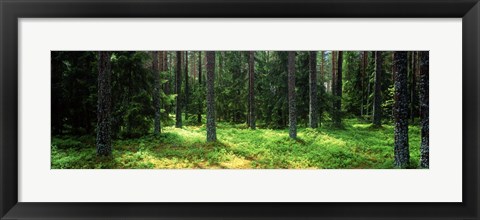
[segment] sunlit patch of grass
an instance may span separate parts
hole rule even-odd
[[[116,140],[113,144],[113,155],[109,157],[96,157],[94,137],[52,137],[52,147],[51,164],[53,169],[98,169],[103,168],[118,169],[268,169],[358,169],[393,168],[394,127],[390,124],[384,124],[381,128],[372,127],[372,124],[355,119],[345,119],[343,129],[333,129],[327,125],[316,129],[306,128],[298,128],[298,138],[294,140],[288,137],[288,129],[275,130],[271,129],[248,129],[245,124],[236,125],[228,123],[218,122],[217,135],[218,141],[207,143],[205,126],[186,126],[179,128],[168,126],[162,128],[162,133],[157,136],[149,135],[136,139]],[[409,136],[411,163],[413,168],[418,167],[420,140],[420,128],[416,126],[409,126]]]

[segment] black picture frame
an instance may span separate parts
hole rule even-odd
[[[7,219],[199,219],[479,219],[479,153],[478,146],[479,103],[477,97],[479,93],[479,75],[480,6],[477,0],[255,0],[141,0],[120,0],[116,1],[102,0],[0,0],[0,22],[1,26],[0,49],[1,54],[0,65],[0,183],[0,219]],[[18,18],[74,18],[107,18],[160,17],[211,17],[215,18],[238,17],[288,17],[322,17],[421,18],[442,18],[451,17],[462,18],[463,61],[462,65],[463,137],[463,203],[457,203],[24,203],[18,202],[18,73]]]

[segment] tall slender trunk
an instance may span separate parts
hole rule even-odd
[[[218,73],[219,79],[218,78],[219,83],[222,83],[222,79],[224,71],[225,59],[225,53],[223,50],[221,53],[220,51],[219,60],[219,69]]]
[[[182,78],[181,80],[182,64],[182,60],[181,56],[182,52],[177,50],[176,55],[176,70],[175,85],[176,95],[177,93],[176,100],[176,123],[175,127],[180,128],[182,127],[182,116],[181,112],[182,108],[182,104],[181,97],[182,97],[181,92],[181,84]]]
[[[414,52],[416,51],[412,52],[412,63],[411,80],[411,104],[410,102],[411,108],[410,116],[411,118],[411,122],[414,123],[415,117],[416,115],[417,117],[417,104],[418,100],[417,93],[417,73],[416,75],[417,69],[417,65],[419,52]]]
[[[323,118],[322,116],[323,114],[325,103],[322,103],[321,101],[327,88],[325,86],[325,75],[324,71],[325,61],[325,52],[323,51],[321,51],[321,58],[320,77],[320,82],[321,90],[319,100],[319,107],[318,105],[319,111],[318,113],[319,117],[319,126],[321,125]]]
[[[207,140],[208,142],[212,141],[216,141],[217,137],[216,136],[215,110],[215,98],[214,89],[215,67],[215,52],[213,51],[206,51],[207,61],[206,65],[207,69]]]
[[[185,94],[184,105],[185,119],[188,120],[188,113],[189,95],[189,79],[188,56],[188,51],[185,51],[185,87]]]
[[[421,128],[421,137],[420,158],[421,156],[420,163],[421,168],[429,168],[429,52],[427,51],[420,52],[420,89],[419,87],[420,93],[420,106]]]
[[[250,50],[249,55],[249,124],[251,129],[256,129],[255,112],[255,106],[254,89],[255,81],[254,64],[254,60],[255,52]]]
[[[169,68],[170,67],[169,62],[170,62],[168,54],[169,54],[166,50],[164,53],[164,67],[163,71],[167,72],[168,71],[165,76],[167,81],[167,82],[164,83],[165,88],[164,92],[166,95],[170,95],[171,93],[170,85],[172,80],[171,79],[171,72]],[[167,116],[169,115],[171,106],[169,102],[165,102],[167,103],[164,103],[165,109],[165,113]]]
[[[374,90],[374,94],[373,121],[373,125],[377,126],[377,127],[381,126],[382,111],[381,107],[382,99],[381,89],[382,81],[382,52],[380,51],[376,51],[375,54],[375,81]]]
[[[364,108],[364,112],[366,112],[367,117],[369,114],[369,109],[368,104],[369,106],[370,85],[370,74],[367,70],[369,66],[369,53],[368,51],[364,51],[364,62],[365,70],[364,68],[365,76],[364,80],[365,84],[363,85],[367,86],[367,87],[364,92],[364,99],[365,103]]]
[[[111,128],[111,71],[110,56],[110,52],[101,51],[99,54],[98,67],[99,71],[98,78],[98,82],[97,113],[97,135],[96,139],[97,155],[102,156],[110,156],[112,153]]]
[[[203,91],[202,78],[202,53],[200,50],[198,53],[198,78],[200,91]],[[198,105],[197,119],[197,123],[200,124],[201,124],[202,120],[202,109],[203,107],[202,102],[200,99]]]
[[[334,104],[334,108],[333,121],[336,126],[341,126],[341,109],[342,89],[342,69],[343,57],[343,53],[342,51],[338,51],[338,59],[336,62],[337,68],[335,76],[335,84]]]
[[[322,84],[321,85],[322,87],[326,87],[324,85],[325,80],[324,71],[325,61],[324,63],[325,56],[325,52],[323,51],[321,51],[321,61],[320,74],[320,78],[321,76],[320,80]]]
[[[168,51],[164,51],[163,54],[163,71],[167,71],[169,67],[168,64]]]
[[[408,111],[407,78],[407,52],[399,51],[394,53],[395,85],[395,93],[394,98],[395,102],[394,107],[394,112],[395,126],[394,133],[395,139],[394,148],[395,166],[399,168],[404,168],[408,167],[410,158],[409,150],[408,135]]]
[[[162,77],[163,77],[167,78],[161,73],[164,73],[166,71],[165,58],[165,51],[160,51],[159,53],[158,51],[159,60],[158,68],[159,66],[159,77],[160,77],[159,81],[160,87],[159,86],[159,91],[163,91],[164,94],[166,94],[166,83],[162,83],[161,81]],[[160,109],[166,109],[166,104],[168,103],[163,102],[160,98]],[[160,127],[160,133],[161,131],[161,125]],[[161,117],[161,112],[160,114],[160,119]]]
[[[367,63],[367,51],[363,51],[362,53],[361,64],[361,87],[360,91],[361,95],[361,104],[360,113],[363,118],[364,113],[365,101],[365,84]]]
[[[155,114],[154,115],[154,135],[158,135],[161,131],[160,112],[160,83],[159,62],[159,52],[157,51],[153,51],[155,52],[152,52],[153,57],[152,68],[152,72],[154,76],[153,100],[154,110]]]
[[[317,79],[316,65],[317,59],[317,53],[316,51],[313,51],[309,52],[309,126],[312,128],[317,128],[318,126],[318,110]]]
[[[288,54],[288,90],[289,112],[289,134],[290,138],[296,139],[297,135],[296,124],[296,112],[295,91],[295,51],[289,51]]]
[[[335,96],[336,90],[336,67],[337,69],[336,61],[337,57],[336,55],[336,51],[332,51],[331,53],[332,59],[332,71],[331,88],[331,92],[333,96]]]
[[[196,54],[196,52],[193,52],[192,57],[193,55],[191,62],[191,68],[193,76],[192,81],[192,89],[195,90],[194,87],[195,89],[195,82],[197,75]]]

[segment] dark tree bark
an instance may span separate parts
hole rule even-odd
[[[421,168],[429,168],[429,51],[421,51],[420,54],[420,97],[420,106],[421,128],[421,139],[420,156],[421,156],[420,163]]]
[[[224,72],[224,67],[225,53],[223,50],[221,53],[220,51],[219,58],[219,62],[218,66],[219,64],[218,77],[218,81],[221,86],[222,84],[222,76]]]
[[[375,77],[374,92],[373,121],[373,125],[378,127],[381,126],[382,111],[381,107],[382,99],[381,89],[382,75],[382,62],[383,64],[382,56],[382,52],[380,51],[376,51],[375,54]]]
[[[154,114],[154,135],[158,135],[161,131],[160,112],[160,84],[159,61],[158,51],[154,51],[153,53],[152,72],[154,76],[153,100],[155,116]],[[162,60],[163,62],[163,57]]]
[[[324,51],[321,51],[321,60],[320,75],[321,79],[320,80],[322,84],[321,85],[323,88],[324,86],[325,79],[324,74],[324,60],[325,55]]]
[[[340,127],[342,123],[341,120],[341,109],[342,89],[342,69],[343,57],[343,53],[342,51],[338,51],[338,59],[336,62],[337,68],[335,76],[335,83],[334,104],[334,108],[333,121],[335,125],[335,126]]]
[[[163,91],[165,94],[166,88],[166,84],[163,83],[162,84],[160,79],[162,78],[162,72],[166,71],[164,61],[164,55],[165,55],[164,51],[159,51],[158,54],[158,58],[159,84],[159,91]],[[160,95],[159,98],[159,103],[160,108],[158,109],[164,109],[166,108],[165,103],[161,102]],[[159,132],[161,132],[161,123],[160,126]],[[159,112],[159,116],[160,116],[161,116],[161,112]]]
[[[160,52],[162,53],[162,60],[163,58],[162,62],[161,71],[167,71],[168,69],[168,53],[169,52],[165,51]]]
[[[158,71],[160,72],[164,71],[164,66],[163,61],[164,63],[164,57],[163,59],[164,54],[163,51],[158,52],[157,50],[158,62]]]
[[[365,85],[366,85],[365,81],[366,77],[366,70],[368,63],[368,53],[367,51],[363,51],[362,53],[361,68],[361,92],[360,90],[361,96],[361,106],[360,113],[363,118],[364,113],[364,109],[366,105],[365,103],[366,97],[365,99],[366,92]]]
[[[196,52],[192,52],[191,66],[190,70],[191,68],[192,76],[192,90],[195,90],[195,82],[197,75],[196,54]]]
[[[317,79],[316,65],[317,59],[317,53],[316,51],[312,51],[310,52],[309,53],[309,104],[309,126],[312,128],[317,128],[318,126],[318,110]]]
[[[176,99],[176,123],[175,127],[177,128],[181,128],[182,126],[182,117],[181,110],[182,104],[181,97],[181,80],[182,82],[181,75],[182,64],[181,59],[181,53],[183,52],[177,51],[176,54],[176,70],[175,85],[175,89],[177,94]]]
[[[295,90],[295,51],[289,51],[288,54],[288,88],[289,120],[289,134],[290,138],[296,139],[297,135],[296,120],[296,111]]]
[[[323,51],[321,51],[321,58],[320,77],[320,84],[321,88],[320,97],[319,97],[321,101],[324,94],[327,89],[325,85],[326,80],[325,79],[325,74],[324,70],[325,64],[325,52]],[[318,123],[320,127],[321,126],[323,118],[322,116],[325,108],[325,103],[319,102],[318,109],[319,107],[319,113],[318,111],[319,119]]]
[[[413,59],[412,78],[412,108],[411,106],[412,111],[410,115],[413,124],[415,121],[415,117],[418,116],[418,105],[417,105],[419,100],[418,93],[418,84],[417,80],[419,69],[418,71],[419,58],[419,52],[413,52]]]
[[[164,85],[165,90],[164,91],[166,95],[170,95],[171,94],[170,90],[172,80],[171,79],[171,71],[167,68],[169,68],[169,61],[170,63],[168,56],[169,53],[166,50],[164,53],[164,60],[163,71],[168,71],[168,75],[167,73],[166,78],[167,82]],[[165,109],[165,114],[168,115],[171,111],[171,105],[168,103],[164,103]]]
[[[199,86],[202,90],[203,87],[202,82],[202,53],[200,50],[198,53],[198,76]],[[199,103],[197,117],[197,123],[201,124],[202,120],[202,103],[200,100]]]
[[[102,156],[109,156],[112,154],[111,127],[111,71],[110,56],[110,52],[99,52],[99,62],[98,70],[99,68],[98,83],[97,112],[97,135],[96,139],[97,155]]]
[[[410,158],[409,150],[408,135],[408,102],[409,98],[407,94],[407,52],[394,52],[394,75],[395,73],[394,82],[395,91],[394,98],[395,102],[394,107],[394,111],[395,127],[394,131],[395,141],[394,146],[395,166],[399,168],[404,168],[408,167]]]
[[[250,50],[249,55],[249,124],[251,129],[256,129],[255,112],[255,107],[254,88],[255,77],[254,68],[254,60],[255,52]]]
[[[332,71],[331,88],[331,92],[334,97],[336,96],[336,69],[337,67],[336,62],[337,56],[335,51],[333,51],[331,52],[332,60]]]
[[[207,140],[208,142],[212,141],[216,141],[217,137],[216,138],[216,133],[215,110],[215,98],[214,89],[215,67],[215,52],[213,51],[207,51],[206,53],[207,61],[206,65],[207,73]]]
[[[189,82],[188,63],[188,51],[185,51],[185,69],[184,67],[185,73],[185,96],[184,105],[185,119],[188,120],[188,112],[189,94]]]
[[[417,112],[418,95],[417,90],[417,68],[418,58],[419,52],[412,52],[412,59],[413,65],[412,63],[411,80],[412,80],[411,83],[411,110],[410,115],[412,123],[414,123],[415,117],[416,116],[418,115]]]

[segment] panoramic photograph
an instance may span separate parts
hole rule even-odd
[[[51,51],[51,169],[429,169],[429,51]]]

